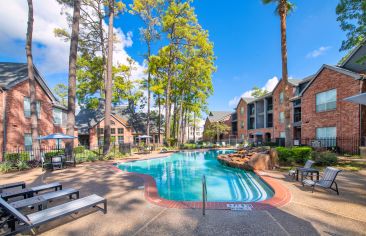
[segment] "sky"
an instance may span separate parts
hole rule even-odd
[[[261,0],[238,0],[230,1],[208,0],[195,0],[193,4],[200,24],[209,31],[210,39],[214,44],[215,62],[217,69],[213,76],[214,93],[209,99],[209,110],[232,111],[241,96],[250,97],[250,90],[255,86],[272,90],[281,77],[280,24],[279,17],[274,13],[275,5],[263,5]],[[341,43],[345,38],[345,33],[340,30],[339,24],[336,20],[335,10],[338,0],[310,0],[304,1],[292,0],[296,6],[295,11],[288,16],[287,26],[288,54],[288,69],[290,78],[300,79],[315,73],[324,64],[335,65],[347,53],[339,51]],[[53,0],[35,0],[34,5],[33,55],[35,64],[52,89],[57,83],[67,83],[68,58],[69,44],[53,36],[53,28],[67,27],[65,16],[60,14],[62,8]],[[26,62],[25,51],[25,39],[27,19],[27,6],[24,0],[0,1],[0,61],[13,62]],[[119,42],[114,53],[115,63],[124,63],[129,56],[135,60],[137,69],[134,76],[139,77],[143,76],[145,45],[140,41],[139,29],[142,25],[140,20],[136,15],[124,14],[115,20],[115,29]],[[154,48],[156,51],[160,45],[156,44]],[[131,1],[124,1],[128,5]]]

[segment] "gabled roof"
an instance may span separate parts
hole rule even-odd
[[[310,81],[306,86],[301,92],[299,96],[302,96],[303,94],[307,89],[313,82],[318,76],[325,68],[336,71],[343,74],[347,75],[357,80],[360,79],[364,78],[363,77],[362,75],[354,72],[337,66],[333,66],[325,64],[317,71],[317,73],[313,75],[311,80]]]
[[[210,111],[209,116],[206,118],[211,122],[218,122],[223,120],[232,114],[232,112],[230,111]]]
[[[28,79],[28,70],[27,65],[28,64],[24,63],[1,62],[0,63],[0,87],[5,90],[9,90],[11,89],[18,84]],[[36,80],[40,85],[53,102],[55,106],[58,106],[59,108],[66,109],[65,107],[60,104],[58,100],[54,95],[44,80],[35,66],[33,66],[34,70],[34,75]]]
[[[241,101],[243,101],[247,103],[247,104],[255,100],[255,98],[250,98],[244,97],[246,98],[241,97],[235,109],[235,111],[238,107]]]
[[[366,61],[362,62],[364,63],[360,63],[357,61],[361,58],[366,56],[366,41],[364,40],[361,44],[354,48],[346,60],[344,60],[340,66],[341,67],[358,73],[362,73],[366,74]]]

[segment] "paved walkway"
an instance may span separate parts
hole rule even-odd
[[[120,172],[115,172],[110,168],[111,162],[97,162],[78,165],[77,168],[72,168],[51,172],[43,172],[39,169],[0,175],[0,184],[24,180],[30,186],[59,180],[64,186],[80,189],[81,197],[94,193],[108,198],[108,214],[104,215],[100,212],[95,213],[91,211],[81,212],[75,216],[60,219],[40,228],[41,235],[182,235],[366,235],[366,171],[352,172],[344,172],[339,176],[340,196],[332,192],[320,190],[312,194],[310,189],[303,189],[300,184],[288,179],[286,175],[275,171],[267,173],[289,189],[292,194],[292,200],[284,207],[263,211],[243,211],[209,210],[204,218],[201,210],[164,208],[151,204],[144,199],[143,180]]]

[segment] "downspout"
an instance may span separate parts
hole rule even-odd
[[[1,88],[0,87],[0,91],[3,95],[3,105],[4,103],[3,110],[3,148],[2,152],[3,156],[2,157],[2,161],[5,157],[6,146],[7,130],[6,132],[7,125],[6,127],[7,121],[6,112],[7,108],[6,97],[5,91]]]
[[[363,142],[362,137],[363,128],[362,123],[362,106],[360,103],[359,108],[359,125],[360,123],[359,131],[360,129],[359,135],[360,141],[359,145],[361,146],[363,145],[362,140]],[[360,89],[360,95],[363,92],[363,90],[362,92],[364,82],[364,78],[361,78]]]

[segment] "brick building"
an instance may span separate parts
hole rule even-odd
[[[137,144],[140,142],[146,141],[146,137],[142,139],[138,137],[141,136],[146,135],[146,113],[137,113],[132,117],[126,106],[118,106],[112,108],[111,121],[111,131],[112,143],[119,144],[128,143],[133,144]],[[100,99],[99,106],[96,110],[90,109],[81,109],[81,110],[76,117],[76,125],[78,128],[78,135],[80,144],[92,148],[103,145],[104,133],[104,101]],[[151,119],[150,144],[162,144],[163,129],[160,133],[160,138],[159,135],[158,130],[153,119]]]
[[[25,150],[32,147],[31,129],[30,108],[29,80],[27,67],[26,63],[2,63],[0,65],[0,143],[1,155],[7,151],[12,151],[16,149]],[[66,126],[66,108],[60,104],[58,100],[53,94],[36,68],[34,66],[34,71],[36,82],[36,92],[38,124],[38,132],[41,136],[59,132],[64,133]],[[40,145],[56,145],[55,141],[42,141]]]

